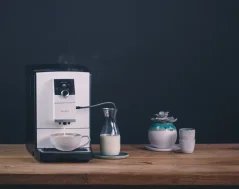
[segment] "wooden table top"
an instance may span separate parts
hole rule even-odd
[[[129,158],[120,160],[112,160],[94,159],[87,163],[39,163],[27,152],[24,145],[0,145],[0,184],[91,184],[98,184],[129,185],[239,185],[239,144],[197,144],[193,154],[185,154],[173,152],[154,152],[145,150],[143,145],[122,145],[122,152],[129,152]],[[99,151],[99,145],[92,145],[94,152]]]

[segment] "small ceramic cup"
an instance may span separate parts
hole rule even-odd
[[[193,153],[195,148],[195,139],[180,139],[179,142],[180,147],[181,151],[181,152],[186,153]]]
[[[179,138],[184,140],[187,139],[191,139],[189,140],[194,139],[195,139],[195,129],[193,128],[182,128],[180,129],[179,130]]]

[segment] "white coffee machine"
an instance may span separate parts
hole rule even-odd
[[[50,140],[50,135],[54,133],[69,132],[77,133],[90,137],[90,109],[86,108],[80,109],[76,107],[85,107],[90,106],[91,77],[91,73],[86,67],[75,64],[49,64],[45,65],[35,65],[27,66],[26,76],[27,90],[27,127],[26,146],[28,151],[40,162],[49,162],[66,161],[71,162],[78,161],[87,162],[92,159],[92,154],[91,143],[89,143],[83,147],[69,152],[60,151],[55,149]]]

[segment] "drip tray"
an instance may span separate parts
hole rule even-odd
[[[78,148],[72,151],[61,151],[54,148],[41,148],[37,150],[41,151],[39,152],[48,153],[78,153],[91,152],[90,148]]]

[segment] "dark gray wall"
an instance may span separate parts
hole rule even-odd
[[[92,104],[108,100],[114,101],[117,105],[119,110],[117,118],[122,138],[122,143],[147,143],[147,131],[151,123],[150,117],[160,110],[168,110],[177,118],[176,127],[194,127],[197,131],[197,143],[220,143],[239,142],[238,115],[239,99],[238,75],[239,9],[239,1],[220,0],[174,1],[170,0],[164,1],[68,1],[27,1],[23,0],[19,1],[6,0],[0,2],[0,44],[1,66],[0,72],[1,86],[0,98],[1,102],[1,122],[0,143],[24,143],[25,131],[25,99],[24,66],[28,64],[55,63],[59,55],[66,52],[75,53],[78,63],[85,65],[92,71]],[[92,143],[99,143],[99,135],[104,119],[100,107],[92,110]]]

